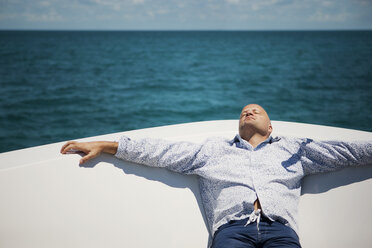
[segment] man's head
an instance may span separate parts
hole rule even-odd
[[[260,105],[256,104],[249,104],[243,108],[240,116],[239,127],[239,135],[244,139],[250,139],[252,136],[257,135],[264,137],[269,137],[272,131],[272,127],[270,119],[266,111]]]

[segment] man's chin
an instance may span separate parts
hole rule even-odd
[[[255,130],[254,126],[255,127],[253,123],[245,123],[239,126],[239,132],[242,133],[247,132],[251,132],[253,130]]]

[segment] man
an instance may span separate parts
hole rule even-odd
[[[148,138],[136,140],[132,140],[124,136],[120,138],[119,142],[89,142],[83,143],[67,142],[60,151],[64,154],[71,150],[82,150],[86,154],[79,163],[83,163],[103,152],[113,154],[120,159],[156,167],[164,167],[183,174],[195,174],[199,176],[201,196],[206,214],[209,230],[213,239],[211,244],[212,248],[233,247],[301,247],[297,233],[297,208],[301,191],[301,181],[304,176],[314,173],[331,171],[345,167],[372,163],[372,153],[371,144],[366,142],[334,142],[318,141],[302,138],[271,137],[273,129],[268,115],[262,107],[256,104],[249,104],[243,108],[240,116],[239,127],[239,134],[231,141],[218,138],[207,139],[203,144],[195,144],[187,142],[173,142],[157,139]]]

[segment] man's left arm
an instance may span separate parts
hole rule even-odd
[[[351,166],[357,166],[370,164],[372,165],[372,141],[356,141],[352,142],[334,141],[318,141],[310,139],[305,139],[301,145],[301,159],[305,174],[305,175],[310,174],[332,171]]]

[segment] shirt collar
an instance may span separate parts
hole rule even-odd
[[[236,147],[242,148],[246,148],[253,149],[252,145],[247,141],[242,138],[241,137],[238,133],[230,142],[231,145],[236,144]],[[266,144],[266,143],[271,144],[280,140],[280,138],[278,137],[273,137],[270,135],[267,139],[260,143],[255,149],[257,149],[262,146]]]

